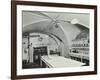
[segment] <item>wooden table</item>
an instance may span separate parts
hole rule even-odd
[[[42,65],[42,60],[46,65],[47,66],[50,68],[56,68],[69,67],[78,67],[86,64],[81,62],[79,62],[68,58],[62,57],[64,56],[51,55],[49,56],[42,56],[41,59],[41,67]]]

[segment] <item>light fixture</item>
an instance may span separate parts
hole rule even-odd
[[[38,40],[41,41],[44,39],[41,37],[39,37]]]
[[[56,23],[55,27],[58,28],[58,25]]]

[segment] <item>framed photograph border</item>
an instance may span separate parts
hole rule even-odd
[[[12,0],[11,3],[11,79],[13,80],[18,79],[22,79],[37,78],[52,77],[68,76],[88,75],[97,74],[97,6],[95,5],[88,5],[72,4],[56,3],[41,2],[25,1],[14,1]],[[94,71],[77,72],[65,73],[60,73],[44,74],[28,75],[17,75],[17,19],[16,21],[17,17],[17,5],[28,5],[39,6],[43,6],[56,7],[69,8],[73,8],[88,9],[93,9],[94,11],[94,55],[95,53],[94,58]]]

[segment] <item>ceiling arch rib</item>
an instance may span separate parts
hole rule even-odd
[[[59,37],[51,33],[43,32],[38,32],[40,31],[36,32],[37,31],[31,33],[36,33],[45,34],[49,36],[55,40],[58,45],[59,45],[59,41],[60,42],[64,43]],[[24,32],[23,37],[29,36],[27,33],[25,33]]]
[[[39,32],[37,31],[41,32],[44,32],[45,28],[47,28],[48,24],[52,23],[51,22],[50,20],[39,20],[41,21],[37,21],[23,27],[23,33],[24,33],[28,32],[26,33],[36,32],[34,31]]]
[[[53,20],[54,19],[45,13],[38,11],[34,11],[34,15],[35,14],[45,17],[45,18]],[[33,15],[33,11],[29,11],[32,13]]]
[[[26,27],[32,24],[33,24],[45,21],[52,21],[48,19],[41,19],[43,20],[39,19],[41,20],[37,20],[29,23],[25,25],[22,26],[25,27]]]
[[[51,38],[57,43],[55,44],[59,45],[60,40],[55,36],[52,34],[45,33],[41,32],[32,32],[34,33],[30,33],[29,37],[38,37],[36,36],[40,37],[42,33],[42,36],[44,34],[45,35],[49,35],[47,36]],[[23,34],[23,36],[24,36],[24,35]]]

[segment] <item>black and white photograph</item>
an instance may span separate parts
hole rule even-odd
[[[96,58],[97,60],[97,54],[96,49],[97,45],[96,41],[97,37],[96,33],[97,23],[97,15],[96,17],[97,12],[97,8],[96,6],[88,5],[83,5],[65,4],[53,3],[33,2],[22,2],[18,1],[12,3],[12,31],[12,55],[11,59],[12,63],[12,77],[16,79],[36,78],[53,77],[66,76],[83,75],[96,74],[97,72],[97,63]]]
[[[28,11],[23,10],[22,13],[22,51],[22,67],[23,69],[46,68],[61,68],[74,67],[78,67],[89,66],[90,60],[89,52],[90,40],[89,34],[90,24],[89,26],[90,18],[90,14],[88,13],[80,13],[62,12],[55,12],[37,11]]]

